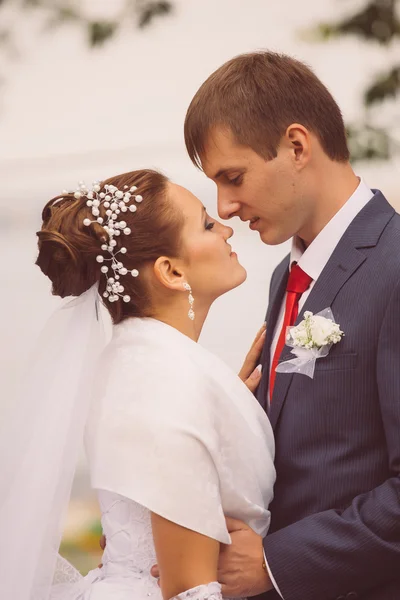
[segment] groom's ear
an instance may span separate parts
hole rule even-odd
[[[309,162],[311,155],[311,140],[310,133],[307,128],[300,124],[296,123],[290,125],[287,129],[284,137],[287,145],[292,155],[295,166],[300,169],[304,167]]]
[[[168,257],[162,256],[157,259],[154,265],[154,274],[159,283],[172,290],[182,290],[183,282],[186,281],[185,274],[179,262]]]

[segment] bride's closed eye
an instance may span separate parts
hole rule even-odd
[[[204,228],[209,231],[212,230],[215,224],[215,221],[210,218],[206,212],[205,212],[204,219]],[[204,211],[207,211],[206,210],[204,207]]]

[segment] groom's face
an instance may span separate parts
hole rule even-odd
[[[258,232],[263,242],[272,245],[282,243],[301,231],[308,212],[301,189],[301,181],[295,165],[295,156],[292,145],[282,138],[277,157],[271,160],[266,160],[249,147],[237,143],[231,132],[217,127],[209,135],[202,158],[202,164],[205,174],[216,183],[218,195],[218,214],[223,219],[229,219],[237,215],[242,221],[248,221],[250,229]]]

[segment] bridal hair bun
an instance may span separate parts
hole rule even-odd
[[[96,237],[96,231],[87,232],[83,224],[79,227],[79,218],[84,204],[75,198],[71,192],[53,199],[47,203],[42,213],[43,226],[37,234],[38,238],[39,253],[36,263],[42,271],[52,282],[52,293],[60,297],[71,296],[78,296],[86,291],[99,279],[99,275],[94,256],[100,242]]]
[[[139,276],[143,267],[154,262],[162,255],[178,256],[183,217],[168,196],[168,179],[161,173],[151,170],[139,170],[110,178],[103,182],[96,182],[90,190],[82,182],[76,192],[65,192],[49,201],[45,206],[42,213],[43,224],[38,234],[39,253],[36,263],[52,283],[52,293],[61,297],[81,295],[98,281],[101,297],[115,324],[130,316],[151,316],[151,296],[145,277]]]

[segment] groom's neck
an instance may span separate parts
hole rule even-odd
[[[309,190],[312,197],[312,209],[310,214],[301,231],[297,234],[306,249],[324,228],[327,224],[349,199],[358,187],[360,181],[352,169],[350,163],[340,163],[330,160],[324,162],[316,171],[313,180],[313,189]]]

